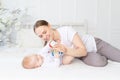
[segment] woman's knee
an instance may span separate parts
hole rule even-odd
[[[103,67],[107,65],[108,63],[107,58],[103,56],[95,54],[91,56],[90,54],[88,57],[87,57],[83,59],[83,62],[88,65],[98,67]]]
[[[106,60],[100,60],[98,61],[84,61],[85,64],[96,67],[103,67],[107,65],[108,63],[108,61]]]
[[[99,61],[94,63],[94,62],[90,64],[91,66],[98,67],[103,67],[107,65],[108,63],[108,61],[106,60],[101,60]]]

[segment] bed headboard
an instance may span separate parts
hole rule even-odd
[[[57,23],[59,24],[55,24],[53,23],[54,24],[51,23],[53,28],[58,28],[64,26],[72,26],[76,31],[84,34],[88,34],[88,24],[87,20],[83,20],[83,21],[76,23],[68,22],[70,23],[59,23],[61,24]],[[33,24],[27,24],[25,25],[20,25],[21,27],[21,29],[32,29],[33,28]]]
[[[82,21],[84,22],[74,23],[67,23],[57,24],[51,25],[55,28],[58,28],[64,26],[72,26],[77,32],[85,34],[88,34],[88,24],[87,20]]]

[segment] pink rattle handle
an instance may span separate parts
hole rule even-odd
[[[54,45],[58,43],[54,41],[50,41],[49,45],[52,49]]]

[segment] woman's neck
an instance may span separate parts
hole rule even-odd
[[[58,41],[60,41],[60,35],[58,31],[54,29],[53,30],[53,40],[57,42]]]

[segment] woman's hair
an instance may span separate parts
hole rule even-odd
[[[35,33],[35,29],[41,26],[45,26],[43,25],[48,26],[49,23],[47,21],[43,20],[38,20],[34,25],[34,31]]]
[[[41,26],[48,26],[49,24],[47,21],[43,20],[39,20],[35,22],[37,23],[34,24],[34,28],[33,29],[35,33],[35,29]],[[47,44],[47,41],[45,41],[44,46]]]

